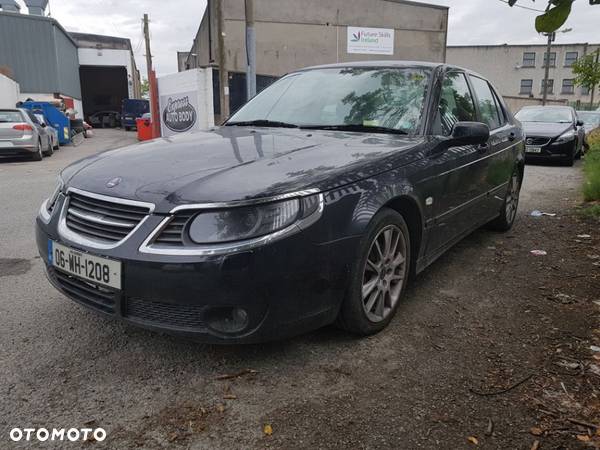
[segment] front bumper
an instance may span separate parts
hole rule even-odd
[[[358,245],[358,237],[321,242],[318,236],[324,236],[319,223],[279,241],[242,253],[218,256],[173,256],[142,254],[138,250],[154,220],[160,221],[161,217],[150,217],[141,229],[119,247],[102,251],[86,248],[64,239],[57,232],[57,217],[46,223],[38,217],[36,225],[37,246],[46,266],[46,272],[51,283],[69,298],[99,313],[149,329],[183,336],[210,343],[252,343],[284,338],[319,328],[334,321],[344,296],[351,262]],[[92,254],[120,260],[122,264],[121,292],[103,289],[59,271],[49,264],[48,239]],[[239,307],[247,313],[247,325],[239,331],[229,333],[214,328],[211,323],[217,312]]]
[[[558,144],[550,143],[541,147],[541,153],[534,153],[526,152],[525,154],[526,160],[549,159],[564,159],[570,157],[576,153],[576,140],[572,139],[574,140]]]

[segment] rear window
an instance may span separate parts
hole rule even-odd
[[[140,115],[144,113],[149,111],[149,102],[144,100],[125,99],[123,102],[123,109],[128,112]]]
[[[6,123],[23,122],[24,120],[20,112],[16,111],[4,111],[0,110],[0,123]]]

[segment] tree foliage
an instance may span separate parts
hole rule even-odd
[[[600,82],[600,49],[592,53],[578,59],[573,63],[572,68],[573,73],[576,77],[574,81],[576,85],[584,87],[592,91],[591,104],[593,106],[594,99],[593,97],[595,88]]]
[[[548,0],[548,2],[545,13],[537,17],[536,16],[535,24],[536,30],[540,33],[552,33],[559,29],[566,21],[571,13],[572,5],[574,0]],[[518,0],[508,0],[509,6],[514,6]],[[591,2],[589,3],[596,4]]]
[[[141,96],[143,98],[149,98],[149,83],[148,79],[144,78],[143,78],[140,86]]]

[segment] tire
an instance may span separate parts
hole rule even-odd
[[[505,232],[511,229],[515,220],[519,202],[519,198],[522,182],[520,172],[518,168],[515,168],[510,178],[504,200],[499,212],[499,216],[488,224],[488,228],[496,231]]]
[[[51,138],[49,138],[48,141],[48,148],[44,153],[43,151],[44,156],[45,156],[49,157],[53,155],[54,152],[51,140]]]
[[[575,154],[573,153],[571,153],[571,155],[565,157],[562,162],[564,166],[572,167],[574,164],[575,158]]]
[[[130,131],[131,129],[131,127],[125,126],[124,129],[126,131]]]
[[[38,145],[37,146],[36,151],[32,156],[32,160],[35,161],[42,161],[43,157],[43,155],[41,141],[38,141]]]
[[[350,332],[363,336],[375,334],[385,329],[395,315],[408,281],[411,264],[411,250],[409,230],[401,214],[384,207],[372,220],[359,246],[358,255],[351,270],[350,279],[350,286],[341,307],[336,323],[340,327]],[[386,247],[390,249],[386,256]]]
[[[60,144],[58,140],[57,141],[53,143],[53,150],[59,150],[60,146]]]

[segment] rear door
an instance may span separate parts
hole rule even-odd
[[[482,205],[482,213],[489,218],[496,214],[500,209],[503,203],[508,183],[515,166],[516,156],[516,142],[518,135],[518,129],[511,123],[507,112],[498,95],[487,81],[474,75],[469,75],[470,80],[476,99],[481,121],[487,124],[490,129],[490,138],[486,149],[482,154],[487,159],[485,176],[481,179],[482,187],[488,194]]]

